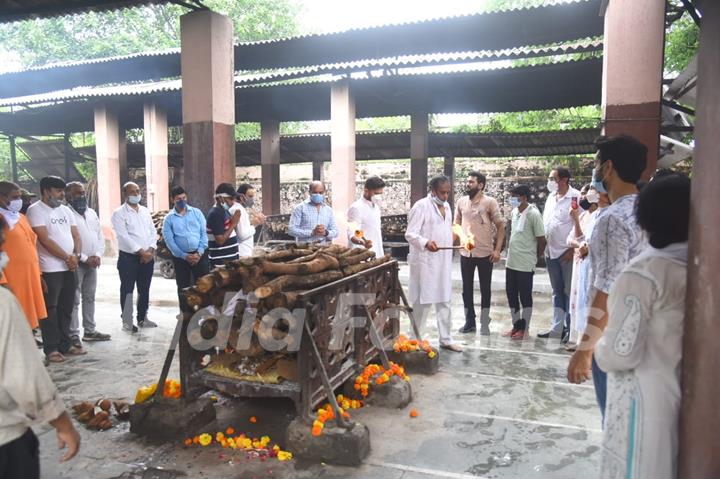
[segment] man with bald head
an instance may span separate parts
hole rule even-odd
[[[288,233],[296,238],[297,243],[308,243],[312,242],[323,243],[330,242],[338,236],[338,231],[335,221],[333,211],[325,202],[325,187],[323,183],[319,181],[314,181],[309,184],[309,195],[308,199],[296,206],[293,211],[289,222]]]
[[[141,196],[139,185],[129,181],[123,187],[123,194],[126,202],[112,213],[112,224],[117,238],[119,253],[117,265],[121,280],[120,293],[120,299],[123,323],[123,330],[132,333],[137,332],[139,327],[143,328],[156,327],[155,323],[146,318],[149,304],[149,292],[154,266],[154,253],[157,246],[157,233],[152,218],[148,209],[140,204]],[[132,313],[133,309],[133,293],[136,284],[138,292],[137,311],[137,326],[133,325]]]

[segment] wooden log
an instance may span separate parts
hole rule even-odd
[[[258,298],[263,299],[279,292],[296,289],[308,289],[338,280],[343,277],[343,273],[339,271],[331,270],[303,276],[293,275],[288,275],[280,276],[255,289],[255,293]]]
[[[304,275],[318,273],[327,270],[340,268],[340,264],[335,257],[327,254],[320,253],[316,258],[310,261],[301,263],[276,263],[265,261],[261,263],[260,268],[264,274],[287,275]]]
[[[339,259],[340,265],[342,267],[346,267],[351,265],[355,265],[367,260],[375,257],[375,252],[370,250],[365,250],[361,252],[350,256],[344,256]],[[361,248],[357,248],[358,250]]]
[[[346,251],[340,254],[339,256],[342,257],[348,257],[356,255],[361,253],[365,251],[368,251],[364,248],[351,248]]]
[[[290,291],[286,292],[281,292],[271,296],[263,300],[266,307],[270,310],[277,308],[285,308],[291,310],[297,305],[299,292],[295,291]]]
[[[216,288],[215,277],[213,274],[208,274],[201,277],[196,281],[195,286],[196,291],[200,293],[208,293]]]
[[[182,290],[182,294],[184,294],[187,304],[194,309],[199,309],[205,305],[209,304],[209,295],[206,293],[202,293],[196,290],[195,287],[190,287]]]
[[[389,254],[380,258],[374,259],[366,262],[348,266],[342,269],[344,276],[346,277],[380,265],[388,262],[392,260],[392,258]]]

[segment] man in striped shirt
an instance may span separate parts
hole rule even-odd
[[[231,215],[229,210],[234,202],[236,194],[233,185],[226,183],[222,183],[215,189],[215,195],[216,205],[209,211],[207,219],[208,252],[210,261],[213,266],[221,265],[228,261],[232,260],[239,259],[236,226],[240,218],[240,210]]]

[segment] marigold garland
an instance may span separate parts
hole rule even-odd
[[[437,353],[432,348],[427,340],[419,341],[415,339],[410,339],[404,335],[399,335],[393,346],[393,350],[396,352],[414,352],[422,350],[427,353],[430,358],[434,358]]]
[[[390,362],[390,367],[387,371],[383,366],[376,364],[371,364],[366,367],[360,375],[355,378],[354,389],[360,393],[363,398],[368,396],[371,382],[378,385],[388,382],[392,376],[396,375],[404,380],[409,381],[409,376],[406,375],[404,368],[393,362]],[[316,418],[313,422],[311,431],[313,436],[320,436],[325,426],[325,422],[335,419],[335,414],[331,404],[327,403],[318,409]],[[336,397],[340,412],[345,419],[350,419],[350,415],[347,411],[351,409],[357,409],[363,407],[363,401],[345,397],[341,394]]]
[[[233,427],[229,427],[224,431],[217,431],[214,436],[209,433],[205,432],[190,438],[186,438],[182,443],[187,447],[198,445],[205,447],[212,445],[214,443],[219,445],[223,448],[250,451],[254,451],[260,455],[261,460],[265,460],[266,457],[275,457],[281,461],[286,461],[294,458],[291,452],[282,450],[279,445],[275,444],[271,446],[271,439],[268,435],[257,438],[249,437],[242,433],[233,437],[235,430]]]
[[[177,380],[171,379],[166,379],[163,391],[163,397],[172,398],[176,399],[181,397],[181,385]],[[140,387],[136,393],[135,402],[137,404],[144,402],[155,394],[158,384],[156,383],[151,385]]]

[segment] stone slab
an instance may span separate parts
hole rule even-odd
[[[335,426],[333,422],[327,422],[321,436],[312,436],[312,426],[303,420],[296,419],[289,426],[287,430],[286,448],[291,451],[297,458],[312,462],[320,462],[339,465],[354,466],[360,465],[370,452],[370,436],[369,429],[363,424],[356,422],[348,429]]]
[[[215,420],[216,414],[212,399],[200,399],[193,401],[187,401],[183,399],[175,399],[159,398],[130,406],[130,432],[152,438],[179,438],[191,435],[196,431]]]

